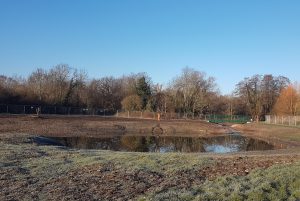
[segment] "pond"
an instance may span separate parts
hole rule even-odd
[[[228,135],[203,138],[205,137],[185,137],[163,136],[130,136],[126,135],[122,136],[106,137],[99,137],[95,138],[89,137],[38,137],[32,138],[33,142],[42,145],[53,145],[79,149],[94,149],[107,150],[131,152],[158,152],[162,153],[169,152],[202,152],[225,153],[245,151],[266,150],[270,150],[274,149],[274,146],[264,141],[247,137],[237,134],[232,134]]]

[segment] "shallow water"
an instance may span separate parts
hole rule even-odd
[[[169,152],[202,152],[223,153],[227,153],[243,151],[266,150],[270,150],[274,149],[274,146],[264,141],[256,139],[245,137],[238,134],[232,134],[221,136],[204,138],[202,137],[185,137],[163,136],[132,136],[124,135],[126,136],[104,137],[95,138],[89,137],[39,137],[33,138],[33,142],[42,145],[49,145],[62,146],[79,149],[93,149],[135,152],[158,152],[162,153]]]

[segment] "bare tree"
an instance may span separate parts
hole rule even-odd
[[[119,109],[121,109],[121,102],[124,97],[122,92],[122,81],[118,79],[116,79],[112,77],[106,77],[99,79],[95,79],[91,81],[88,87],[88,103],[89,107],[99,107],[115,111]]]
[[[237,84],[236,90],[236,94],[247,103],[247,106],[253,119],[257,121],[266,114],[270,113],[275,104],[280,92],[284,87],[288,85],[289,81],[288,79],[282,76],[277,77],[273,77],[272,75],[255,75],[250,78],[246,78],[242,81]]]
[[[64,105],[82,106],[86,106],[87,105],[87,101],[86,84],[87,76],[86,72],[82,70],[80,71],[79,71],[76,69],[74,69],[72,77],[69,82],[69,87],[64,99]]]
[[[205,109],[209,106],[209,100],[208,98],[212,92],[214,94],[215,84],[214,78],[210,77],[206,78],[205,73],[187,67],[183,69],[182,74],[178,77],[174,79],[171,87],[173,90],[177,104],[181,109],[184,112],[185,116],[190,113],[194,116],[196,113],[203,114]]]
[[[142,109],[142,105],[143,103],[141,97],[137,95],[132,95],[125,97],[122,101],[122,108],[127,111],[140,111]]]
[[[262,80],[260,75],[254,75],[254,76],[250,78],[246,78],[242,81],[237,84],[237,89],[236,91],[238,95],[239,95],[246,100],[247,100],[247,105],[249,108],[252,118],[256,120],[257,121],[259,121],[262,111],[262,99],[261,80]]]
[[[38,97],[38,101],[39,103],[46,102],[46,98],[45,95],[47,92],[47,72],[44,70],[40,68],[37,69],[37,70],[32,73],[29,77],[27,82],[28,84],[28,88],[32,91],[34,95]]]
[[[64,103],[65,97],[69,89],[70,79],[70,75],[71,69],[68,65],[64,64],[61,64],[57,65],[49,71],[48,76],[48,91],[50,92],[50,96],[52,104],[57,104],[61,105]]]
[[[279,96],[282,89],[286,87],[287,87],[290,82],[288,78],[282,76],[276,77],[275,77],[271,75],[264,75],[261,82],[262,86],[261,85],[262,95],[262,99],[263,115],[269,114],[274,106]]]

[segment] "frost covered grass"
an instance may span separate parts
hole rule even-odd
[[[279,165],[263,170],[257,170],[246,176],[232,176],[220,177],[212,181],[207,181],[200,186],[194,186],[190,189],[177,189],[175,188],[162,192],[150,194],[148,196],[140,198],[140,200],[196,200],[235,200],[285,200],[296,201],[300,200],[300,161],[290,166],[283,165]]]

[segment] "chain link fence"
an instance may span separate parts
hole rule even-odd
[[[107,116],[111,116],[116,114],[116,112],[107,109],[97,108],[83,108],[75,107],[55,106],[49,106],[29,105],[6,105],[2,104],[1,106],[0,104],[0,114],[37,114],[39,110],[39,114],[56,115],[94,115]]]
[[[206,115],[205,118],[207,120],[210,122],[215,123],[237,123],[241,124],[246,123],[251,121],[251,117],[250,116],[240,115],[218,115],[215,114],[211,115]]]

